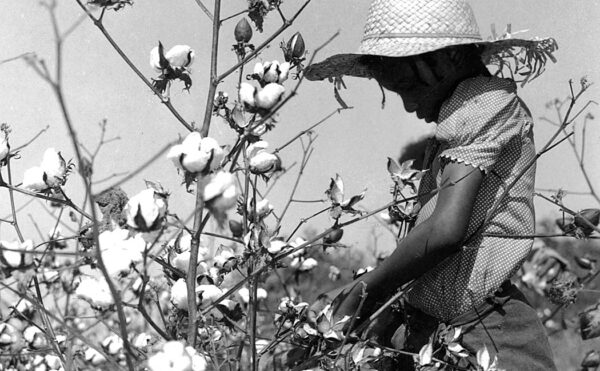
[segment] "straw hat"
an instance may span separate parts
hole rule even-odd
[[[310,80],[318,80],[345,75],[361,77],[373,77],[366,62],[369,56],[406,57],[425,53],[456,45],[479,44],[484,46],[482,56],[484,63],[497,65],[502,72],[510,59],[514,62],[510,69],[511,73],[521,76],[528,81],[542,73],[547,59],[555,60],[552,54],[558,47],[552,38],[528,40],[512,38],[509,25],[506,33],[500,37],[494,35],[492,40],[482,40],[471,6],[464,0],[372,0],[361,44],[357,54],[340,54],[331,57],[322,62],[310,65],[304,71],[304,76]]]

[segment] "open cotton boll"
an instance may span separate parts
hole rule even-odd
[[[129,273],[131,266],[142,261],[146,243],[140,233],[130,238],[129,231],[118,228],[112,231],[105,231],[100,234],[99,241],[102,256],[107,270],[111,276],[122,275]]]
[[[209,183],[204,187],[204,200],[208,203],[211,210],[218,212],[223,212],[235,205],[237,201],[237,190],[235,184],[235,178],[230,172],[220,171],[212,177]]]
[[[40,166],[44,172],[46,176],[44,180],[48,186],[52,187],[56,187],[64,184],[65,178],[67,172],[67,168],[66,163],[62,155],[53,148],[48,148],[44,153],[42,161]]]
[[[102,308],[106,308],[113,304],[114,301],[107,283],[104,279],[98,279],[90,277],[83,277],[76,290],[75,293],[77,297],[86,301],[95,307]]]
[[[251,108],[255,107],[256,104],[255,97],[257,93],[257,88],[252,85],[248,83],[243,82],[240,86],[239,94],[240,96],[241,102],[247,107],[245,108],[251,107]]]
[[[22,187],[33,192],[41,192],[49,188],[44,179],[45,175],[44,170],[40,167],[36,166],[25,170],[22,183]]]
[[[283,86],[276,83],[269,83],[262,88],[256,95],[255,99],[255,103],[256,107],[268,110],[274,107],[281,99],[285,90]]]
[[[21,242],[17,240],[12,242],[0,241],[0,246],[4,248],[0,253],[0,265],[6,265],[11,268],[19,268],[28,266],[33,264],[33,260],[34,254],[28,253],[28,251],[33,251],[34,247],[32,240],[27,240],[21,243]]]
[[[190,46],[186,45],[174,45],[169,51],[165,53],[165,57],[169,62],[170,65],[175,68],[185,68],[190,66],[193,62],[195,58],[195,52]]]
[[[198,285],[196,288],[196,292],[201,299],[202,306],[207,306],[215,301],[223,295],[223,291],[215,285]]]
[[[175,282],[171,288],[171,292],[170,299],[172,304],[178,309],[187,311],[189,307],[188,306],[187,298],[188,298],[187,292],[187,288],[185,280],[182,277]]]
[[[10,150],[9,147],[8,140],[8,136],[6,132],[4,131],[0,131],[0,162],[4,160],[8,155]]]
[[[130,227],[143,231],[155,230],[160,224],[166,213],[167,209],[167,204],[164,196],[159,194],[153,188],[149,188],[142,191],[129,200],[125,207],[125,211],[127,223]]]
[[[172,160],[176,167],[191,173],[207,172],[216,170],[220,166],[225,154],[223,149],[215,139],[208,137],[202,138],[200,133],[196,132],[191,132],[184,140],[181,144],[173,146],[167,155],[168,158]]]
[[[205,371],[207,368],[207,363],[206,358],[190,346],[186,347],[182,342],[176,341],[170,341],[165,343],[160,351],[148,358],[148,367],[150,371]]]

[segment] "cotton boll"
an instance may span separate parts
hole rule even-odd
[[[4,247],[3,251],[0,251],[0,263],[4,264],[11,268],[22,268],[33,264],[33,259],[34,255],[26,252],[34,250],[33,242],[31,240],[27,240],[21,243],[21,242],[17,240],[12,242],[0,241],[0,246]]]
[[[148,231],[157,229],[165,215],[167,210],[166,198],[162,195],[157,193],[154,189],[150,188],[139,193],[131,198],[126,205],[124,210],[126,215],[127,223],[130,227],[143,231]]]
[[[113,304],[114,300],[107,283],[104,279],[98,279],[90,277],[83,277],[75,292],[77,297],[90,303],[93,307],[102,308],[106,308]]]
[[[240,86],[239,94],[242,103],[248,108],[255,108],[256,104],[255,98],[256,100],[257,89],[253,85],[244,82]]]
[[[171,294],[170,299],[173,305],[178,309],[187,311],[189,307],[188,308],[188,303],[187,299],[188,297],[187,292],[187,288],[185,280],[182,277],[175,282],[171,288]]]
[[[46,184],[50,187],[56,187],[64,184],[67,171],[66,163],[62,155],[53,148],[48,148],[45,152],[40,166],[46,175],[45,180]]]
[[[186,45],[175,45],[165,54],[165,58],[168,60],[170,65],[175,68],[186,68],[190,66],[193,62],[195,58],[195,52],[190,46]]]
[[[26,170],[24,174],[22,183],[22,187],[30,191],[35,192],[41,192],[49,188],[44,179],[46,176],[43,169],[40,167],[36,166]]]
[[[264,109],[269,110],[275,106],[281,99],[285,90],[283,86],[276,83],[269,83],[261,90],[256,94],[255,103],[256,107]]]

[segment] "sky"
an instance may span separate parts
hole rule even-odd
[[[120,138],[103,146],[95,165],[94,180],[130,171],[143,163],[167,143],[185,135],[186,131],[120,58],[89,20],[84,19],[64,43],[64,87],[68,107],[81,142],[93,149],[100,137],[99,121],[107,119],[107,138]],[[385,165],[387,157],[396,157],[403,146],[432,128],[404,111],[399,97],[388,93],[385,108],[381,108],[381,92],[375,81],[346,77],[347,90],[341,92],[344,99],[353,108],[336,115],[317,128],[313,154],[301,180],[296,198],[306,200],[322,199],[331,178],[339,173],[344,180],[348,196],[368,189],[362,207],[369,210],[389,202],[389,179]],[[526,38],[552,36],[558,43],[557,64],[548,64],[546,73],[519,91],[535,117],[555,115],[545,108],[546,102],[567,95],[569,78],[577,83],[583,75],[593,82],[600,81],[598,38],[599,0],[478,0],[471,1],[483,37],[489,36],[491,23],[500,31],[510,22],[513,30],[530,30],[519,35]],[[204,114],[209,67],[211,25],[194,0],[137,0],[133,7],[105,14],[105,26],[125,52],[148,78],[156,76],[148,64],[150,50],[160,41],[168,48],[177,44],[188,44],[197,52],[192,75],[194,85],[188,94],[176,83],[170,91],[173,104],[189,122],[201,122]],[[75,158],[57,102],[50,89],[22,59],[0,64],[0,121],[12,125],[11,143],[16,146],[25,142],[42,129],[49,127],[34,143],[21,151],[21,158],[13,163],[14,178],[19,182],[25,169],[38,164],[46,147],[55,147],[67,158]],[[313,0],[296,22],[259,56],[259,60],[283,59],[277,44],[300,30],[309,51],[313,51],[339,30],[340,34],[314,58],[319,61],[332,54],[357,51],[369,4],[369,0]],[[44,59],[52,71],[55,65],[52,28],[47,10],[34,0],[1,0],[0,5],[0,62],[31,51]],[[263,137],[275,148],[338,108],[331,84],[326,82],[304,82],[293,100],[280,113],[276,128]],[[563,188],[574,191],[587,191],[586,185],[569,146],[565,143],[543,157],[538,164],[537,187],[542,188]],[[130,196],[144,189],[144,179],[160,182],[171,192],[170,208],[182,216],[189,215],[194,196],[185,192],[174,166],[163,156],[150,167],[122,186]],[[346,232],[343,242],[356,246],[370,246],[377,236],[379,248],[385,251],[393,246],[387,231],[372,218]],[[290,173],[279,182],[269,197],[276,210],[283,207],[295,179],[302,151],[297,142],[280,153],[285,167],[290,167]],[[600,167],[593,161],[600,157],[600,129],[593,120],[586,132],[587,169],[593,183],[600,187]],[[31,222],[35,220],[43,232],[49,230],[52,223],[40,203],[34,202],[20,212],[21,223],[28,237],[40,241]],[[235,63],[233,31],[236,20],[223,23],[218,67],[222,72]],[[74,0],[57,0],[57,14],[61,29],[66,30],[84,15]],[[289,233],[301,219],[323,208],[323,204],[303,203],[293,205],[284,223],[283,233]],[[213,120],[210,134],[224,144],[232,144],[234,139],[226,125],[218,118]],[[264,33],[255,32],[252,42],[258,45],[281,24],[278,15],[272,12],[267,19]],[[537,147],[541,147],[554,131],[551,126],[538,119],[535,130]],[[565,201],[574,210],[597,206],[590,197],[571,195]],[[79,204],[83,198],[81,181],[73,175],[64,189]],[[556,207],[536,199],[537,218],[552,218],[558,215]],[[223,1],[222,15],[231,15],[245,7],[245,0]],[[9,215],[8,195],[0,190],[0,218]],[[288,0],[283,3],[283,12],[290,17],[302,2]],[[333,222],[324,216],[309,224],[318,230],[329,227]],[[235,97],[235,80],[234,76],[218,87]],[[0,239],[9,240],[15,237],[10,226],[0,224]],[[593,84],[583,101],[598,99],[599,88]],[[94,186],[96,192],[117,180],[113,178]],[[17,196],[17,207],[27,201],[26,197]],[[287,81],[286,86],[290,90],[294,81]],[[205,2],[212,9],[212,1]]]

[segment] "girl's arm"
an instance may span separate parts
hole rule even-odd
[[[407,236],[401,240],[394,252],[379,266],[374,270],[360,277],[357,281],[364,281],[367,285],[366,290],[370,302],[383,298],[396,290],[402,285],[411,280],[419,277],[453,254],[459,251],[466,237],[469,222],[473,208],[484,174],[481,170],[465,164],[454,162],[448,162],[445,167],[442,176],[442,187],[439,191],[437,202],[433,214],[427,219],[409,232]],[[336,314],[340,316],[353,314],[360,301],[360,284],[345,299],[337,309]]]

